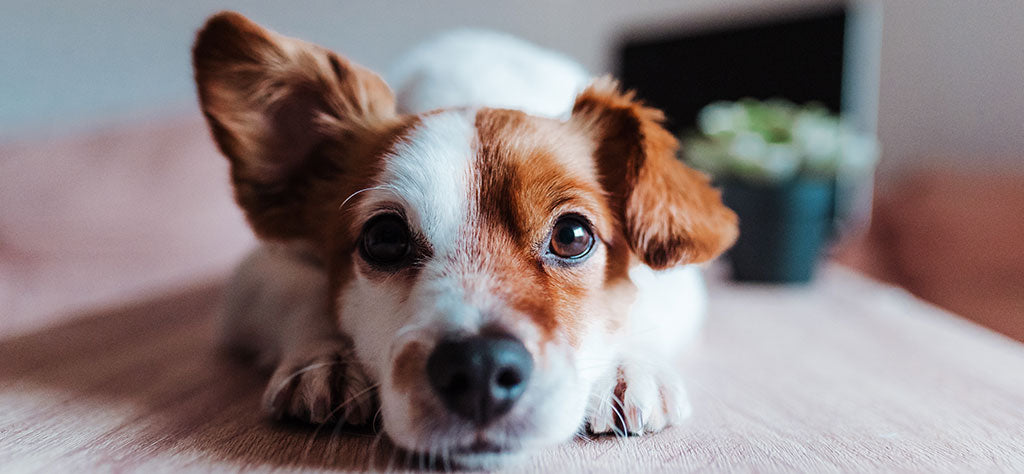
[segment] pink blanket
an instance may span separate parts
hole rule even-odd
[[[240,212],[231,200],[226,161],[217,152],[198,114],[193,117],[122,126],[70,138],[0,145],[0,309],[0,335],[22,332],[63,319],[73,313],[160,292],[200,279],[222,276],[254,242]]]

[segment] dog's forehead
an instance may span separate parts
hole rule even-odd
[[[560,205],[575,204],[600,214],[603,210],[595,168],[590,158],[590,144],[579,134],[568,133],[566,124],[554,120],[532,117],[517,111],[484,108],[480,109],[455,109],[427,114],[399,140],[384,158],[376,185],[370,189],[364,204],[368,213],[390,203],[401,207],[410,222],[434,247],[435,252],[445,253],[460,242],[467,227],[502,221],[505,227],[535,228]]]
[[[384,159],[378,185],[371,189],[367,205],[377,207],[384,203],[393,203],[401,206],[411,224],[429,240],[438,252],[446,250],[443,246],[454,244],[460,228],[469,213],[472,184],[471,182],[474,156],[473,147],[475,136],[474,120],[475,110],[451,110],[423,116],[416,127],[408,131],[405,138],[397,142],[392,150]]]

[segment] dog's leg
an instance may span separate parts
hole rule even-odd
[[[328,312],[327,278],[323,269],[288,250],[264,246],[254,251],[239,267],[228,290],[222,335],[226,346],[252,353],[264,367],[275,367],[263,396],[263,409],[274,418],[288,417],[316,423],[337,420],[352,424],[368,423],[374,412],[376,400],[371,384],[354,355],[351,342],[338,331]]]
[[[658,431],[687,419],[692,411],[688,396],[677,365],[677,355],[698,333],[706,311],[706,294],[700,270],[694,265],[656,273],[642,265],[630,271],[630,276],[638,290],[636,301],[631,309],[629,323],[618,339],[617,362],[595,383],[588,408],[587,426],[592,433],[639,434]]]

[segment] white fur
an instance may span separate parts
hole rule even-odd
[[[284,354],[297,349],[302,343],[319,336],[336,334],[336,329],[329,317],[323,317],[326,306],[322,298],[314,297],[327,291],[327,279],[323,269],[303,260],[300,254],[294,250],[280,245],[262,245],[249,254],[238,267],[226,291],[224,318],[221,322],[221,337],[224,345],[245,351],[254,351],[260,356],[262,365],[273,364],[280,360]]]
[[[669,361],[698,334],[706,314],[707,296],[701,269],[695,265],[688,265],[656,272],[645,265],[638,265],[630,269],[629,274],[639,293],[631,308],[628,332],[623,343],[627,347],[644,348],[644,352],[663,361]]]
[[[419,113],[441,108],[476,106],[518,109],[534,115],[564,118],[571,109],[575,97],[590,82],[590,77],[583,67],[565,56],[539,47],[507,34],[481,30],[458,30],[443,34],[423,43],[400,58],[388,76],[389,82],[396,91],[400,109],[405,112]]]
[[[405,212],[411,228],[421,233],[432,245],[435,257],[451,254],[469,210],[469,185],[471,161],[473,157],[472,143],[475,132],[471,111],[453,110],[425,117],[404,142],[398,144],[386,159],[379,185],[366,191],[366,198],[361,202],[359,215],[370,216],[382,208],[398,206]],[[358,298],[339,299],[341,329],[354,337],[357,351],[374,376],[380,381],[389,362],[387,350],[399,329],[408,322],[410,315],[403,312],[396,302],[405,299],[403,282],[375,286],[363,275],[357,272],[354,279],[343,288],[342,294],[359,295]],[[462,314],[449,307],[453,314]]]
[[[475,135],[474,119],[475,110],[455,109],[424,117],[408,138],[398,144],[385,160],[385,167],[379,185],[366,191],[367,196],[361,203],[364,215],[371,213],[373,209],[389,202],[401,204],[409,214],[410,224],[421,231],[435,246],[435,251],[448,252],[458,236],[458,229],[466,220],[469,202],[471,165],[474,153],[472,146]]]
[[[362,423],[372,415],[369,397],[358,398],[378,381],[384,428],[397,445],[420,452],[466,446],[482,435],[497,444],[518,448],[512,455],[569,439],[584,422],[596,433],[614,431],[623,424],[629,432],[656,431],[689,415],[685,388],[671,362],[679,350],[697,333],[707,302],[699,269],[692,265],[658,273],[641,264],[629,272],[638,291],[625,326],[613,334],[599,323],[584,327],[578,350],[559,340],[540,348],[540,337],[528,318],[504,306],[486,268],[478,267],[461,246],[476,214],[471,171],[473,156],[475,109],[465,108],[425,116],[410,136],[391,151],[376,185],[361,192],[353,224],[357,228],[381,208],[398,208],[407,215],[410,227],[428,241],[434,252],[412,283],[398,279],[372,279],[357,267],[335,296],[339,315],[328,315],[323,300],[328,287],[323,270],[304,261],[298,252],[260,247],[240,266],[229,291],[225,332],[228,343],[258,350],[266,362],[278,364],[264,398],[268,410],[280,388],[298,379],[296,394],[283,411],[319,422],[326,414],[309,410],[330,392],[331,361],[341,357],[353,363],[345,365],[346,399],[359,398],[343,411],[343,419]],[[587,77],[582,68],[564,58],[502,34],[460,31],[420,46],[398,64],[392,76],[402,110],[415,113],[442,107],[487,106],[516,108],[538,115],[565,117]],[[436,412],[431,420],[413,420],[411,399],[394,388],[394,359],[408,342],[432,345],[451,332],[472,333],[489,323],[499,323],[515,334],[533,354],[545,353],[544,365],[536,368],[525,393],[507,416],[482,431],[446,411],[426,385],[418,395]],[[507,458],[500,454],[463,455],[456,461],[467,466],[494,466]],[[591,264],[604,265],[604,248],[597,248]],[[348,353],[350,346],[339,336],[339,330],[353,339],[356,357]],[[613,398],[620,381],[628,385],[622,401]]]
[[[588,408],[588,421],[591,431],[598,433],[617,432],[623,428],[630,433],[638,433],[658,431],[671,424],[677,423],[689,416],[691,410],[684,385],[673,363],[681,351],[698,334],[706,313],[707,298],[700,267],[689,265],[656,272],[645,265],[638,265],[630,269],[629,276],[637,288],[637,297],[630,309],[629,319],[625,330],[607,342],[610,352],[616,354],[615,370],[604,373],[593,386],[591,402]],[[613,400],[614,390],[621,378],[627,385],[623,400]]]

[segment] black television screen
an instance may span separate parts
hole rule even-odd
[[[680,132],[694,127],[699,109],[716,100],[734,100],[746,97],[761,99],[782,98],[799,103],[818,101],[834,112],[840,112],[843,71],[843,59],[846,12],[841,8],[770,20],[762,20],[735,25],[626,41],[621,50],[619,75],[625,87],[637,90],[641,98],[667,112],[669,129]]]

